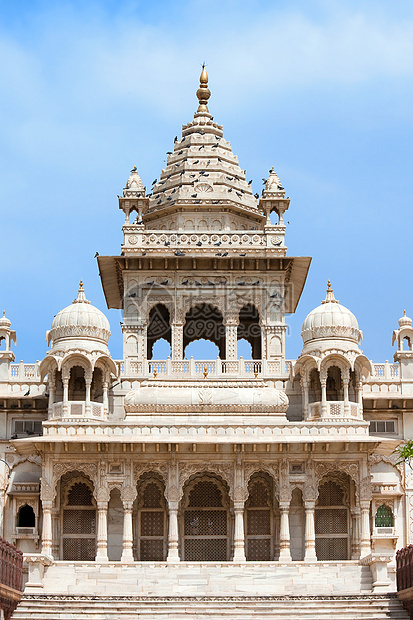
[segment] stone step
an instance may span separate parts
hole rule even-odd
[[[409,616],[395,595],[372,595],[324,597],[320,596],[256,597],[229,596],[225,597],[145,597],[121,596],[117,597],[36,595],[24,595],[18,607],[12,616],[13,620],[188,620],[195,618],[206,620],[249,620],[255,618],[269,620],[329,620],[333,618],[340,620],[408,620]]]

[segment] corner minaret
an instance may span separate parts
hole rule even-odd
[[[9,377],[9,373],[10,363],[14,362],[15,358],[14,353],[11,349],[11,344],[12,340],[16,345],[16,332],[10,329],[11,322],[5,315],[5,311],[3,311],[3,315],[0,319],[0,346],[3,340],[5,341],[5,348],[0,350],[0,381],[6,381]]]
[[[400,372],[402,395],[409,395],[413,394],[413,334],[412,319],[406,315],[406,311],[404,311],[404,315],[398,320],[399,329],[393,331],[393,335],[392,344],[397,343],[398,349],[394,355],[394,361],[400,363]]]

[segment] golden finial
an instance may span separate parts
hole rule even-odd
[[[81,279],[79,285],[79,287],[82,291],[83,289],[83,280]]]
[[[155,367],[153,370],[153,376],[155,380],[157,377],[157,370]]]
[[[209,111],[207,105],[208,100],[211,95],[210,91],[208,88],[208,77],[207,72],[205,66],[205,62],[202,66],[202,71],[200,77],[200,84],[199,88],[196,93],[196,95],[199,101],[199,105],[197,110],[197,114],[208,114],[209,116]]]
[[[207,378],[208,374],[208,371],[206,363],[204,366],[203,373],[204,378]]]
[[[404,316],[406,316],[406,310],[404,310]]]
[[[335,299],[332,287],[331,286],[331,282],[329,278],[327,284],[326,296],[325,300],[324,300],[321,302],[322,304],[327,303],[332,303],[330,302],[337,303],[338,303],[338,300]]]
[[[5,317],[5,310],[3,310],[3,317]]]

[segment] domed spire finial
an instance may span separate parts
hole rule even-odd
[[[327,283],[326,298],[321,302],[322,304],[329,303],[338,303],[338,300],[335,299],[332,287],[331,286],[331,282],[329,278]]]
[[[197,110],[197,114],[205,115],[209,115],[209,111],[207,105],[208,100],[211,95],[210,91],[208,88],[208,75],[205,66],[204,62],[202,66],[202,71],[200,77],[200,85],[196,93],[196,95],[199,101],[199,105]]]
[[[91,304],[89,303],[91,302],[86,299],[85,292],[83,286],[83,281],[81,278],[79,285],[78,293],[77,298],[71,303],[84,303]]]

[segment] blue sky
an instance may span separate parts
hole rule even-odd
[[[210,110],[223,129],[256,191],[261,191],[261,180],[274,165],[291,199],[286,238],[289,254],[314,256],[307,283],[295,317],[288,317],[287,358],[297,357],[301,349],[300,327],[306,314],[324,298],[327,278],[331,278],[336,297],[354,312],[364,333],[363,350],[374,362],[392,358],[391,335],[404,309],[413,317],[411,196],[413,125],[413,4],[406,1],[250,1],[170,2],[11,1],[0,0],[0,232],[0,305],[17,331],[16,360],[33,361],[46,355],[45,333],[56,313],[74,299],[81,276],[89,299],[108,315],[112,329],[110,345],[113,358],[121,358],[120,311],[107,311],[93,254],[119,254],[123,219],[116,202],[134,163],[147,186],[158,176],[176,135],[196,110],[195,94],[202,61],[207,63],[211,91]]]

